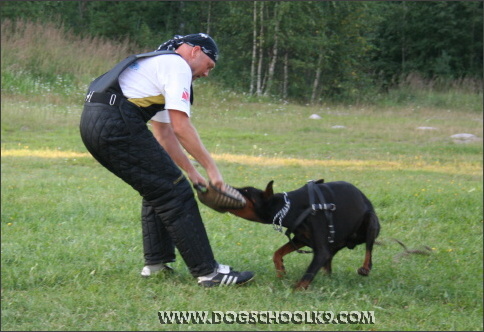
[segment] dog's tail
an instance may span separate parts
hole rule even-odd
[[[430,255],[432,251],[432,249],[428,246],[424,245],[421,249],[408,249],[406,245],[401,241],[397,239],[393,238],[390,238],[389,240],[397,243],[401,246],[403,247],[404,251],[395,255],[394,259],[394,263],[399,261],[401,257],[413,254],[426,255]],[[380,241],[375,241],[375,244],[380,245],[384,245],[386,244],[384,240],[378,240]]]

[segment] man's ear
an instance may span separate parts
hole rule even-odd
[[[197,45],[192,48],[191,53],[192,57],[195,58],[199,55],[200,52],[202,52],[201,47]]]

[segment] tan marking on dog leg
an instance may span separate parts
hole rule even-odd
[[[359,274],[363,276],[368,276],[370,272],[372,265],[372,252],[371,250],[367,250],[365,255],[365,259],[363,263],[363,266],[361,267],[357,270],[358,274]]]
[[[294,290],[299,290],[297,291],[306,290],[308,288],[311,282],[306,280],[304,281],[300,281],[295,285]]]
[[[276,251],[273,256],[273,260],[277,274],[277,277],[281,278],[286,273],[285,268],[283,262],[283,256],[284,256],[302,247],[304,245],[300,244],[297,245],[291,242],[288,242],[281,247],[277,250]]]
[[[330,257],[327,262],[323,267],[324,268],[322,268],[327,275],[330,275],[332,272],[332,258],[334,257]]]

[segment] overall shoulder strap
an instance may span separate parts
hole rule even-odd
[[[118,78],[122,71],[138,59],[143,58],[150,57],[167,54],[179,54],[173,51],[156,51],[134,55],[129,56],[120,62],[114,67],[109,71],[95,79],[90,85],[88,90],[88,94],[94,92],[118,92],[120,89],[118,81]],[[113,90],[115,91],[108,91]]]
[[[180,55],[174,51],[170,50],[162,50],[160,51],[155,51],[139,54],[135,55],[136,58],[140,58],[156,56],[160,55],[169,54],[173,54]]]

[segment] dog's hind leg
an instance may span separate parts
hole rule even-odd
[[[294,251],[299,249],[305,245],[295,239],[289,242],[288,242],[277,250],[274,254],[273,256],[273,260],[277,274],[277,277],[282,277],[285,273],[285,268],[283,262],[283,256],[284,256]]]
[[[371,270],[372,266],[372,252],[376,237],[378,236],[380,228],[378,218],[374,212],[369,212],[367,217],[367,221],[366,242],[366,249],[364,262],[362,267],[358,268],[357,273],[363,276],[368,276]]]
[[[357,273],[363,276],[368,276],[371,270],[372,266],[372,250],[370,247],[369,249],[367,244],[367,247],[365,254],[365,259],[362,267],[358,268]]]

